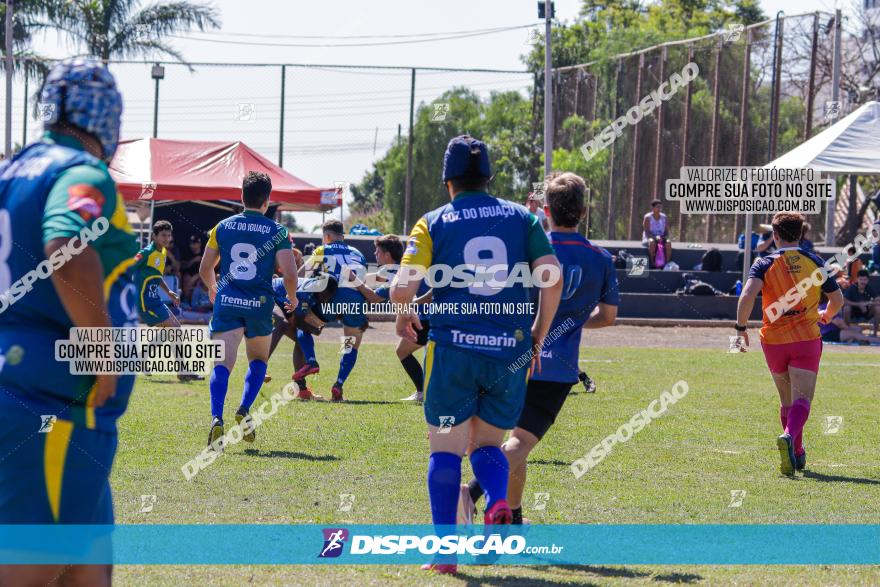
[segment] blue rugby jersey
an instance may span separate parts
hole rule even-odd
[[[322,320],[327,321],[321,309],[321,305],[315,297],[315,288],[322,278],[310,278],[299,281],[296,294],[298,305],[294,312],[299,315],[304,316],[311,310]],[[275,304],[283,311],[285,304],[290,304],[290,299],[283,278],[273,278],[272,285]]]
[[[211,230],[207,246],[220,252],[218,288],[215,300],[214,315],[248,318],[271,315],[273,298],[272,280],[276,263],[275,258],[277,251],[291,248],[287,231],[284,227],[256,211],[247,210],[220,222]]]
[[[409,238],[401,266],[428,267],[442,265],[450,267],[479,266],[486,268],[496,265],[506,266],[506,271],[494,275],[497,282],[511,281],[508,286],[473,282],[468,287],[457,287],[463,280],[447,280],[435,271],[433,302],[435,309],[442,304],[455,304],[464,311],[448,312],[435,311],[429,317],[431,324],[429,339],[438,344],[470,350],[480,356],[503,362],[513,362],[531,347],[530,332],[534,314],[529,312],[505,311],[505,307],[524,308],[530,303],[528,289],[517,276],[531,277],[530,263],[543,256],[555,254],[538,220],[523,206],[494,197],[484,192],[465,192],[459,194],[449,203],[428,213],[417,222]],[[500,303],[501,311],[470,312],[486,303]]]
[[[313,254],[313,258],[323,266],[323,271],[334,277],[341,287],[345,287],[340,277],[344,268],[347,267],[353,272],[357,272],[362,273],[366,267],[367,263],[363,254],[358,250],[341,241],[337,241],[316,248]]]
[[[578,366],[579,348],[583,326],[598,303],[619,306],[619,292],[616,274],[611,255],[605,250],[592,244],[580,234],[564,232],[550,232],[551,243],[562,268],[564,287],[561,300],[546,342],[541,352],[541,371],[530,375],[531,379],[575,384],[578,380]]]
[[[132,326],[137,324],[137,296],[128,269],[134,262],[137,243],[126,217],[124,206],[105,163],[85,151],[81,143],[74,138],[47,132],[41,140],[31,144],[11,159],[0,164],[0,294],[10,295],[0,302],[0,409],[5,401],[28,405],[37,414],[53,414],[60,420],[69,420],[78,426],[112,430],[127,406],[134,379],[131,375],[119,377],[115,394],[100,409],[92,406],[94,376],[71,375],[68,361],[54,361],[56,340],[67,339],[73,323],[65,310],[49,276],[52,267],[63,264],[64,259],[46,260],[44,244],[59,238],[69,239],[67,249],[73,256],[83,248],[80,237],[90,230],[95,238],[87,245],[97,253],[103,268],[104,294],[111,326]],[[31,282],[30,289],[20,286],[35,274],[40,277]],[[49,271],[37,270],[38,266],[49,267]]]

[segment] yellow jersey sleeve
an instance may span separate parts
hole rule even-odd
[[[208,247],[217,250],[220,248],[217,242],[216,235],[217,225],[209,231],[209,238],[207,242],[206,247]]]
[[[167,257],[167,249],[161,250],[163,251],[155,250],[151,252],[147,260],[147,265],[152,269],[158,272],[159,276],[164,275]]]
[[[425,272],[432,262],[433,243],[426,219],[423,216],[415,225],[412,230],[405,249],[404,255],[401,262],[401,266],[409,266],[420,267]]]

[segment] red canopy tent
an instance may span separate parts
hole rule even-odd
[[[125,200],[157,201],[240,201],[242,179],[248,171],[262,171],[270,176],[273,187],[271,199],[284,210],[325,212],[341,205],[341,196],[336,189],[316,187],[291,174],[254,151],[242,142],[189,141],[147,138],[122,141],[110,166],[110,172]]]

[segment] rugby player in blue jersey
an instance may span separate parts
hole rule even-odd
[[[134,375],[71,375],[69,362],[54,360],[56,341],[69,339],[71,327],[137,326],[135,287],[127,273],[137,251],[137,243],[105,161],[112,159],[118,143],[122,101],[112,74],[98,61],[71,58],[55,65],[46,78],[39,97],[46,114],[45,135],[0,165],[0,456],[0,524],[112,524],[114,519],[109,477],[117,446],[117,420],[125,412],[134,382]],[[0,585],[110,585],[111,565],[16,565],[0,568]],[[73,555],[87,553],[92,544],[67,544]]]
[[[270,203],[271,179],[264,173],[251,171],[243,179],[242,200],[245,210],[218,223],[210,232],[199,270],[200,275],[208,290],[210,300],[214,305],[210,328],[212,338],[223,341],[225,349],[224,359],[215,364],[210,381],[212,422],[208,440],[210,446],[225,433],[223,411],[230,373],[235,364],[238,349],[243,336],[249,365],[245,378],[241,402],[236,414],[236,421],[242,428],[244,441],[255,441],[255,430],[248,411],[259,393],[265,377],[273,327],[272,314],[274,303],[272,282],[275,266],[279,268],[288,291],[297,291],[297,270],[287,231],[284,227],[265,216]],[[216,279],[215,268],[220,265],[220,281]],[[293,310],[298,303],[295,298],[290,302]]]
[[[468,452],[473,471],[487,495],[486,524],[510,524],[513,516],[507,501],[508,461],[500,447],[506,432],[516,425],[524,401],[528,368],[515,368],[519,359],[530,356],[530,348],[540,347],[550,328],[563,290],[558,261],[538,220],[522,206],[487,194],[491,173],[487,147],[484,143],[465,134],[450,140],[444,157],[442,178],[452,201],[424,215],[413,227],[399,271],[391,286],[391,301],[406,305],[412,300],[428,270],[469,271],[472,279],[433,282],[433,307],[456,303],[460,311],[431,313],[431,327],[426,351],[424,410],[429,429],[430,455],[427,478],[433,524],[448,528],[455,525],[461,480],[461,459]],[[542,286],[536,312],[471,312],[481,304],[494,303],[527,306],[533,273]],[[397,317],[397,333],[415,342],[420,324],[417,314],[403,313]],[[422,568],[443,573],[456,573],[455,557],[443,557]]]
[[[366,261],[362,253],[344,242],[344,227],[341,221],[334,219],[326,221],[322,226],[323,244],[316,248],[311,258],[305,262],[303,270],[305,275],[315,269],[319,269],[336,279],[339,285],[331,305],[346,310],[338,315],[342,323],[346,344],[347,352],[342,354],[337,378],[331,389],[331,399],[335,402],[344,401],[343,388],[345,382],[355,366],[358,356],[358,350],[368,323],[364,310],[365,300],[363,296],[357,289],[357,275],[362,274],[366,267]],[[319,373],[319,367],[316,361],[309,362],[295,374],[295,380],[304,380],[306,376]]]
[[[391,281],[396,273],[403,256],[403,244],[396,235],[384,235],[375,239],[375,249],[374,254],[381,271],[375,275],[378,279],[383,277],[388,280],[372,290],[364,284],[359,285],[358,289],[368,302],[375,303],[381,303],[389,301]],[[424,373],[420,361],[414,357],[414,353],[422,348],[427,344],[430,325],[427,315],[419,314],[420,328],[417,332],[417,341],[412,341],[407,338],[401,338],[396,349],[396,353],[405,371],[413,383],[415,390],[410,396],[401,399],[401,401],[421,403],[423,399]],[[430,289],[427,281],[423,281],[416,294],[416,302],[429,295]]]
[[[611,255],[605,250],[592,244],[577,232],[578,225],[586,215],[584,196],[586,189],[583,179],[571,172],[550,176],[545,189],[545,210],[551,225],[550,240],[562,269],[564,287],[561,301],[550,330],[553,337],[541,350],[541,369],[531,373],[527,386],[525,405],[515,428],[502,448],[510,464],[508,499],[513,515],[513,524],[522,523],[522,499],[526,478],[528,456],[555,421],[572,387],[579,379],[578,359],[582,328],[593,329],[614,325],[619,303],[619,290]],[[471,523],[475,501],[484,494],[479,481],[476,477],[462,487],[458,521],[464,524]]]
[[[270,349],[270,357],[284,335],[294,341],[293,363],[294,367],[293,379],[299,388],[296,397],[300,400],[323,400],[322,396],[314,394],[305,384],[304,380],[297,379],[296,372],[308,364],[317,364],[313,335],[319,335],[329,318],[323,312],[322,305],[328,303],[334,297],[337,287],[337,281],[331,276],[324,274],[300,281],[296,295],[299,303],[293,311],[283,278],[274,278],[272,283],[277,312],[281,314],[273,331]]]

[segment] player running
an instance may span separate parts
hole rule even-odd
[[[451,282],[433,289],[434,304],[459,304],[473,308],[487,302],[528,304],[529,296],[523,281],[508,278],[524,270],[551,277],[540,293],[536,316],[529,313],[453,312],[433,313],[426,354],[424,411],[428,425],[431,452],[427,480],[433,523],[438,526],[455,526],[461,479],[461,457],[468,451],[473,471],[488,497],[485,524],[510,524],[513,515],[507,502],[508,460],[500,448],[506,431],[515,426],[524,403],[527,369],[510,368],[535,345],[540,348],[555,315],[562,289],[557,259],[537,219],[520,205],[490,196],[487,192],[491,171],[486,144],[465,134],[450,140],[445,154],[442,177],[452,202],[426,214],[414,226],[398,273],[392,285],[391,300],[405,305],[411,301],[431,264],[480,272],[467,287],[455,287]],[[415,342],[420,324],[416,314],[400,314],[397,320],[397,333]],[[422,568],[444,573],[456,573],[455,558],[440,558]]]
[[[337,378],[331,389],[331,398],[335,403],[344,401],[343,386],[354,367],[358,357],[358,350],[368,323],[364,310],[365,300],[352,281],[351,276],[364,271],[366,266],[366,261],[362,253],[344,242],[344,227],[341,221],[333,219],[327,221],[322,225],[323,245],[316,248],[311,258],[306,261],[303,274],[308,275],[311,270],[319,269],[336,279],[339,285],[331,303],[347,310],[339,315],[342,323],[345,340],[346,352],[342,354]],[[316,374],[320,371],[318,363],[308,363],[294,375],[296,380],[304,380],[306,376]]]
[[[275,266],[279,267],[288,291],[297,291],[296,266],[286,228],[266,217],[272,188],[270,178],[265,173],[250,171],[243,180],[242,199],[245,210],[220,222],[211,230],[199,271],[214,306],[210,329],[212,338],[223,341],[225,349],[224,361],[215,363],[209,386],[213,419],[208,440],[209,446],[225,433],[223,411],[230,373],[235,364],[238,348],[244,335],[249,366],[245,378],[241,403],[236,413],[236,421],[242,428],[244,441],[255,441],[255,431],[248,411],[258,395],[266,373],[272,329],[273,292],[272,281]],[[221,279],[218,283],[214,271],[219,262]],[[297,302],[294,298],[290,309],[295,309]]]
[[[541,349],[541,370],[531,373],[527,386],[525,403],[516,427],[502,447],[510,467],[508,498],[514,524],[522,524],[522,497],[526,479],[527,457],[553,424],[571,389],[579,380],[578,360],[582,328],[594,329],[614,325],[619,303],[618,283],[611,255],[605,250],[595,246],[577,232],[577,226],[586,216],[584,197],[586,186],[582,178],[572,173],[552,175],[546,184],[545,195],[547,202],[545,206],[551,229],[551,243],[561,266],[564,282],[562,298],[550,330],[557,337]],[[475,478],[462,488],[458,523],[470,524],[476,500],[484,494],[479,481]]]
[[[152,228],[152,236],[150,244],[138,252],[135,258],[134,270],[138,299],[137,309],[141,321],[152,327],[180,328],[180,323],[160,298],[159,289],[164,290],[175,306],[180,306],[180,298],[177,293],[171,290],[164,279],[165,268],[167,257],[167,248],[172,239],[173,229],[172,224],[164,219],[156,222]],[[191,373],[180,373],[177,378],[182,382],[205,379],[199,375]]]
[[[359,285],[358,290],[368,302],[375,303],[388,302],[390,295],[390,281],[396,273],[403,256],[403,244],[396,235],[384,235],[376,239],[374,255],[382,270],[379,275],[383,273],[389,280],[373,290],[363,284]],[[415,392],[399,401],[421,403],[423,399],[424,373],[420,362],[412,355],[427,344],[430,323],[426,315],[419,313],[420,325],[416,341],[412,341],[407,338],[400,338],[396,351],[398,357],[404,369],[415,387]],[[423,280],[416,294],[417,302],[430,292],[430,286]]]
[[[306,386],[305,379],[297,379],[297,372],[307,364],[318,365],[315,349],[313,335],[320,335],[323,327],[328,321],[321,306],[332,299],[337,289],[337,281],[331,276],[324,275],[319,277],[311,277],[299,283],[296,295],[299,304],[292,310],[290,301],[283,278],[274,278],[272,284],[276,309],[281,315],[273,330],[270,348],[270,357],[284,335],[294,341],[293,363],[294,367],[293,378],[299,389],[296,398],[302,400],[320,400],[324,397],[315,394]]]
[[[835,279],[825,276],[820,288],[813,285],[809,275],[825,265],[821,258],[799,247],[804,218],[801,214],[782,212],[774,216],[772,222],[773,237],[777,250],[768,256],[757,259],[752,266],[738,303],[736,330],[742,336],[745,348],[750,344],[746,325],[757,295],[762,295],[763,325],[760,331],[761,346],[781,400],[780,417],[784,432],[776,439],[781,458],[780,471],[787,476],[794,476],[796,470],[803,470],[806,465],[806,454],[803,444],[803,429],[810,413],[822,351],[819,323],[828,324],[843,306],[843,296]],[[786,294],[801,282],[809,285],[793,306],[776,319],[767,310],[774,303],[792,297]],[[822,291],[826,293],[829,301],[824,311],[817,310]]]
[[[71,327],[137,326],[135,289],[127,273],[138,247],[107,165],[117,148],[122,102],[112,74],[98,61],[70,58],[57,64],[47,76],[38,99],[46,107],[45,135],[0,166],[0,310],[0,474],[0,524],[114,524],[109,476],[117,446],[117,421],[126,409],[135,378],[131,375],[71,375],[69,363],[55,360],[55,341],[69,339]],[[111,565],[17,565],[0,567],[0,585],[45,585],[53,583],[99,586],[111,585]],[[69,545],[72,556],[86,553],[92,545]]]

